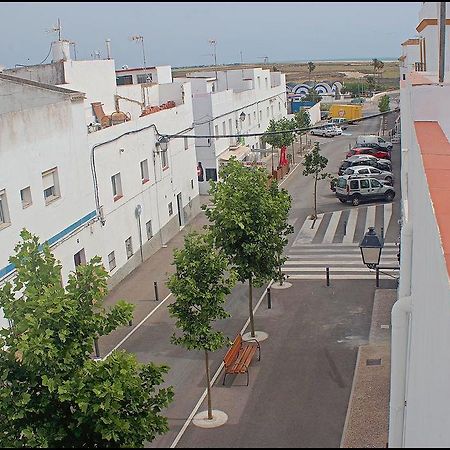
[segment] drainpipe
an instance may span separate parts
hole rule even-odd
[[[446,2],[439,2],[439,62],[439,83],[444,83],[445,65],[445,56],[446,34]]]
[[[393,307],[391,315],[392,323],[391,379],[390,415],[389,432],[389,448],[403,448],[405,445],[405,440],[406,394],[407,390],[409,357],[410,340],[409,335],[411,322],[412,306],[411,284],[413,232],[411,222],[407,222],[402,228],[401,253],[401,274],[398,294],[399,298]]]

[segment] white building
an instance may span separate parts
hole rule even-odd
[[[76,265],[99,254],[110,273],[110,286],[114,285],[174,236],[184,225],[200,211],[196,166],[195,141],[183,135],[193,135],[193,114],[189,82],[174,82],[166,77],[162,85],[152,82],[117,86],[113,60],[80,61],[62,60],[51,64],[14,69],[0,73],[0,186],[0,283],[14,275],[14,269],[7,261],[19,239],[19,231],[25,227],[51,245],[56,256],[62,263],[64,281]],[[165,134],[172,136],[166,152],[158,142]]]
[[[205,194],[209,188],[209,180],[217,180],[218,174],[221,164],[229,160],[233,155],[242,161],[256,161],[261,158],[261,153],[251,151],[265,148],[261,140],[261,136],[247,136],[253,133],[265,133],[271,119],[277,120],[287,116],[286,91],[285,75],[279,72],[273,72],[259,68],[209,72],[200,72],[189,74],[184,78],[180,78],[175,80],[189,80],[192,85],[192,95],[194,112],[195,136],[218,136],[213,138],[205,137],[200,137],[196,139],[197,160],[201,163],[204,171],[204,182],[199,181],[200,193]],[[226,135],[242,135],[242,137],[219,137]]]
[[[402,172],[402,223],[400,280],[398,298],[392,312],[392,354],[389,447],[448,447],[450,443],[450,368],[450,286],[449,282],[450,264],[450,116],[448,107],[450,100],[449,41],[447,37],[446,70],[444,82],[439,84],[436,71],[438,67],[436,12],[438,7],[436,2],[425,2],[422,7],[418,29],[425,41],[425,56],[418,44],[404,45],[401,88]],[[414,61],[418,54],[420,61]]]

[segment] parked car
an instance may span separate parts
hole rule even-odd
[[[352,149],[347,153],[346,157],[348,158],[355,155],[371,155],[376,157],[377,158],[382,159],[386,159],[390,160],[391,158],[390,152],[383,150],[378,150],[370,148],[364,147],[357,147]]]
[[[392,172],[387,171],[383,171],[369,165],[363,165],[361,166],[355,166],[347,168],[344,172],[344,175],[351,175],[371,177],[379,180],[380,181],[384,181],[392,186],[394,180],[394,176],[393,176]]]
[[[337,181],[335,195],[342,203],[351,202],[353,206],[357,206],[364,201],[370,201],[378,199],[383,199],[391,203],[395,196],[395,191],[392,186],[390,186],[372,177],[356,177],[352,175],[345,175],[339,177]]]
[[[338,172],[339,175],[343,175],[344,171],[350,167],[357,166],[366,165],[371,166],[384,171],[392,172],[392,166],[390,161],[388,160],[379,159],[371,155],[355,155],[343,161],[339,167]]]
[[[382,146],[378,143],[373,143],[367,142],[362,145],[366,148],[371,148],[379,150],[387,151],[391,151],[391,149]]]
[[[313,128],[310,132],[311,135],[326,137],[333,137],[337,135],[337,133],[335,129],[331,127],[322,127],[318,128]]]
[[[357,141],[356,142],[358,146],[363,147],[364,147],[366,143],[376,143],[385,148],[391,150],[393,146],[392,143],[387,141],[383,138],[379,136],[375,135],[361,135],[357,137]]]
[[[327,124],[334,125],[339,127],[343,130],[346,130],[348,127],[348,121],[344,118],[333,118],[329,120]]]

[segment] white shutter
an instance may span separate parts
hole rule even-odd
[[[44,190],[48,189],[54,186],[55,185],[54,180],[53,172],[45,174],[44,174],[42,178],[43,182],[43,186]]]

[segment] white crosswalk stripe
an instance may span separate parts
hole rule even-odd
[[[348,279],[375,279],[375,271],[369,269],[363,264],[359,245],[359,241],[363,238],[358,233],[364,234],[368,227],[375,226],[377,221],[379,227],[384,226],[385,236],[390,226],[394,226],[392,204],[385,204],[351,209],[344,217],[345,211],[337,211],[330,213],[321,214],[315,222],[310,219],[306,219],[296,237],[292,246],[286,254],[287,258],[282,270],[290,279],[311,280],[326,278],[326,268],[329,268],[331,279],[341,280]],[[380,263],[380,279],[391,279],[398,276],[398,261],[397,254],[399,250],[397,243],[393,242],[385,242]],[[346,222],[344,235],[344,221]]]

